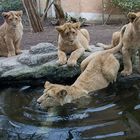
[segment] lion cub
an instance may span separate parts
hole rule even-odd
[[[81,62],[81,70],[82,72],[75,82],[70,86],[65,85],[55,84],[49,83],[48,80],[45,84],[45,88],[44,93],[37,101],[40,105],[40,106],[44,108],[49,107],[60,105],[63,105],[67,103],[72,103],[70,102],[76,101],[82,97],[89,97],[88,93],[107,87],[111,82],[116,81],[117,76],[120,66],[119,62],[118,61],[115,57],[114,54],[119,51],[123,44],[122,45],[122,41],[120,41],[118,45],[115,47],[111,49],[103,51],[100,51],[93,53]],[[121,39],[124,33],[125,29],[125,27],[123,27],[120,32],[120,39]]]
[[[20,47],[20,43],[22,38],[23,31],[23,27],[21,21],[22,11],[11,11],[9,12],[3,12],[2,15],[4,17],[5,21],[3,25],[1,25],[0,30],[0,56],[8,57],[16,55],[21,53]]]
[[[57,84],[53,84],[48,82],[45,83],[45,88],[44,93],[37,101],[40,105],[43,108],[55,106],[60,105],[64,105],[64,104],[73,102],[82,97],[89,97],[88,93],[104,88],[108,86],[110,82],[112,82],[116,80],[117,74],[120,66],[118,61],[114,56],[112,53],[106,52],[98,52],[92,54],[84,60],[83,61],[81,64],[81,70],[83,71],[81,74],[74,83],[70,86]]]
[[[130,24],[129,22],[128,24],[123,26],[122,28],[125,28],[125,30],[122,36],[121,37],[120,32],[118,32],[116,38],[113,38],[112,42],[116,41],[113,39],[116,39],[118,44],[121,40],[123,45],[122,47],[122,51],[121,49],[123,57],[124,70],[120,73],[125,76],[132,74],[132,63],[131,59],[134,53],[135,56],[135,50],[138,50],[139,52],[139,64],[140,62],[140,12],[134,13],[135,12],[131,12],[129,13],[128,14],[128,19],[130,20]],[[102,44],[103,43],[98,43],[99,46],[103,46],[105,48],[109,49],[110,47],[106,45]],[[111,47],[115,47],[117,45],[112,45]],[[140,70],[140,65],[139,67],[139,72]]]
[[[70,66],[75,66],[77,63],[77,61],[79,58],[84,52],[86,50],[90,51],[89,45],[90,37],[88,31],[85,29],[80,29],[80,23],[65,23],[64,25],[58,26],[57,25],[56,29],[59,33],[58,42],[58,59],[59,57],[58,63],[61,65],[63,65],[67,63]],[[69,53],[70,55],[69,59],[67,59],[67,56]]]

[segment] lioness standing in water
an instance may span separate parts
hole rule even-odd
[[[20,54],[21,52],[20,48],[20,44],[22,37],[23,31],[23,27],[21,21],[22,11],[11,11],[9,12],[3,12],[2,15],[4,17],[5,21],[3,25],[1,25],[0,30],[0,56],[8,57]]]
[[[66,24],[56,27],[56,29],[59,33],[58,42],[58,59],[59,57],[58,63],[61,65],[63,65],[67,63],[70,66],[75,66],[77,63],[77,61],[79,58],[85,51],[86,50],[90,51],[89,45],[90,37],[88,31],[85,29],[80,29],[80,23],[64,23]],[[70,55],[69,59],[67,59],[67,54],[71,54]]]

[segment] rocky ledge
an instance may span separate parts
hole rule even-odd
[[[61,66],[57,65],[56,61],[58,60],[57,55],[57,47],[50,43],[41,43],[39,44],[31,47],[30,50],[23,50],[23,53],[17,56],[15,56],[7,58],[1,57],[0,60],[0,85],[3,86],[10,86],[30,85],[34,86],[39,85],[43,85],[46,80],[47,80],[54,83],[62,83],[69,84],[73,83],[75,79],[79,76],[80,72],[80,63],[81,61],[92,53],[98,51],[102,50],[102,48],[99,48],[92,45],[91,48],[92,48],[92,52],[85,52],[85,54],[79,59],[78,64],[77,66],[73,67],[68,67],[67,65]],[[138,74],[133,74],[133,75],[126,77],[122,77],[118,76],[117,84],[122,87],[126,86],[126,87],[134,85],[140,81],[140,75]]]
[[[14,86],[31,84],[32,85],[39,85],[44,84],[45,81],[48,80],[52,82],[59,83],[72,83],[77,77],[80,73],[80,62],[90,54],[89,52],[85,52],[85,53],[80,59],[77,66],[73,67],[68,67],[67,65],[61,66],[60,66],[55,62],[58,60],[57,55],[57,47],[50,43],[40,43],[35,46],[31,46],[30,50],[23,50],[22,54],[15,56],[7,58],[1,57],[0,60],[0,85],[10,85]],[[99,48],[92,46],[91,45],[93,53],[94,52],[100,50],[103,48]]]

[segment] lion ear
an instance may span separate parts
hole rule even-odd
[[[75,23],[73,23],[73,27],[77,29],[80,29],[81,23],[79,22]]]
[[[64,89],[63,89],[59,91],[57,95],[58,95],[59,98],[63,98],[67,95],[67,91]]]
[[[9,17],[9,13],[7,12],[3,12],[2,15],[5,19]]]
[[[137,17],[135,13],[133,12],[129,12],[127,16],[130,21],[130,22],[134,22],[134,21],[136,18]]]
[[[51,83],[47,81],[46,80],[44,87],[47,88],[48,88],[48,87]]]
[[[63,26],[56,26],[55,28],[59,33],[60,31],[60,33],[64,31]]]
[[[19,11],[18,12],[17,10],[16,15],[21,17],[23,15],[23,11],[21,10]]]

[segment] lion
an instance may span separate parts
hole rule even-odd
[[[80,24],[79,22],[75,23],[70,23],[68,22],[63,25],[55,27],[57,28],[55,29],[59,32],[58,43],[58,63],[59,65],[63,65],[67,63],[68,66],[74,66],[77,64],[77,60],[82,56],[82,54],[86,51],[84,50],[91,51],[90,47],[89,46],[90,37],[88,31],[85,29],[80,29]],[[68,59],[67,57],[70,53],[70,57]]]
[[[132,12],[128,13],[128,18],[130,21],[131,22],[126,25],[125,24],[125,29],[124,33],[122,37],[122,38],[121,40],[119,35],[119,42],[122,41],[123,47],[122,45],[121,51],[123,56],[123,60],[124,68],[121,73],[123,76],[127,76],[132,74],[133,70],[132,69],[132,63],[131,59],[134,54],[134,53],[137,49],[139,53],[139,61],[140,59],[140,12],[134,13],[135,12]],[[139,70],[140,72],[140,67]]]
[[[8,57],[20,54],[21,53],[20,46],[21,41],[23,33],[23,27],[21,21],[22,11],[11,11],[7,12],[3,12],[2,15],[4,17],[5,21],[1,26],[0,29],[0,56],[7,57]]]

